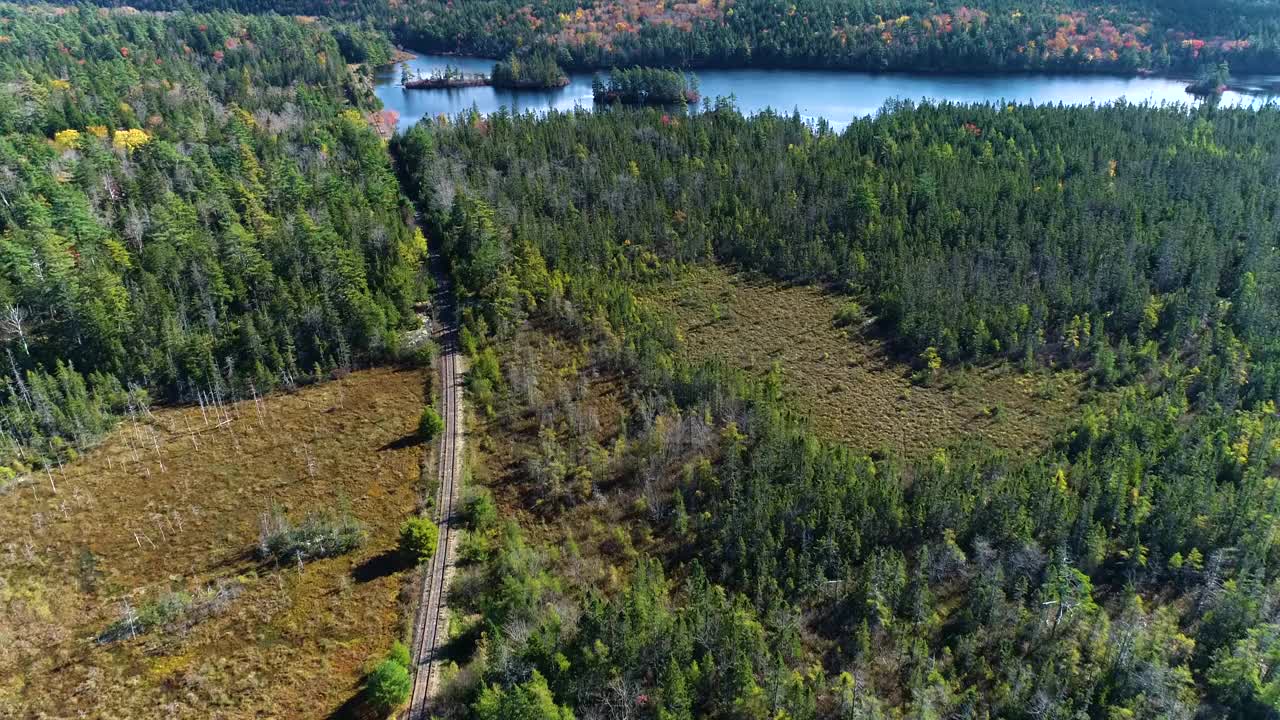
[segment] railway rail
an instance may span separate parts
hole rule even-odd
[[[441,405],[444,428],[441,434],[438,458],[438,486],[435,507],[439,533],[435,552],[426,571],[416,615],[412,653],[414,677],[406,720],[425,720],[429,717],[430,701],[439,680],[439,652],[446,635],[442,627],[446,620],[446,601],[450,573],[454,563],[457,529],[455,508],[458,499],[461,471],[460,454],[463,438],[460,426],[462,419],[458,368],[459,362],[456,330],[451,304],[444,303],[440,319],[441,354],[438,361],[441,380]],[[448,289],[442,289],[439,296],[448,298]]]

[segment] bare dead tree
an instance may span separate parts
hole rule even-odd
[[[129,633],[128,637],[131,639],[137,636],[137,616],[136,612],[126,597],[122,602],[122,618]]]
[[[0,309],[0,338],[5,342],[16,338],[21,345],[24,354],[30,354],[27,338],[26,323],[28,316],[27,310],[13,304],[9,304]]]
[[[1231,547],[1217,550],[1210,554],[1208,559],[1204,566],[1202,585],[1197,602],[1197,608],[1202,609],[1210,605],[1219,598],[1225,587],[1225,580],[1228,576],[1228,572],[1234,565],[1235,555],[1238,549]]]
[[[141,211],[137,210],[131,203],[125,217],[123,234],[137,252],[141,252],[143,248],[143,240],[150,224],[149,214],[145,208]]]
[[[6,348],[6,353],[8,357],[12,374],[19,392],[19,396],[27,406],[29,410],[34,410],[34,405],[33,400],[29,389],[22,374],[17,367],[16,362],[11,351]]]
[[[8,199],[8,194],[14,191],[16,187],[17,175],[14,170],[8,167],[0,168],[0,199],[8,209],[13,209]]]
[[[154,451],[156,455],[160,470],[162,473],[167,472],[167,469],[163,462],[162,456],[158,442],[158,438],[154,430],[149,427],[148,430],[150,434]]]
[[[193,450],[199,451],[199,444],[195,434],[190,425],[189,419],[184,417],[184,422],[186,426],[187,434],[193,446]]]
[[[266,429],[264,422],[266,418],[266,413],[261,398],[256,390],[256,386],[251,382],[250,384],[251,394],[254,404],[255,413],[258,421],[259,427],[265,431]]]
[[[592,699],[592,707],[587,710],[583,717],[601,720],[633,720],[638,717],[639,711],[637,700],[640,694],[640,687],[632,682],[620,677],[615,677],[602,690],[598,691]]]

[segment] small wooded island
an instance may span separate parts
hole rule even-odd
[[[1197,96],[1220,96],[1229,88],[1230,72],[1228,64],[1224,62],[1201,69],[1193,83],[1188,86],[1187,92]]]
[[[505,60],[495,63],[491,76],[491,84],[496,87],[514,89],[547,89],[566,87],[571,80],[550,54],[538,53],[523,57],[510,53]]]
[[[513,53],[495,64],[490,74],[466,73],[450,64],[425,76],[411,76],[407,68],[402,73],[402,86],[407,89],[451,89],[484,86],[521,90],[562,88],[570,83],[569,77],[548,52],[522,56]],[[611,70],[607,81],[598,76],[593,79],[593,100],[598,103],[620,103],[626,105],[675,105],[700,102],[696,78],[676,70],[641,67]]]
[[[426,76],[411,76],[406,73],[403,77],[402,84],[405,89],[445,89],[484,86],[492,84],[490,77],[479,73],[465,73],[448,65],[445,69],[439,69]]]
[[[1271,96],[1280,95],[1280,79],[1273,76],[1263,76],[1237,80],[1232,78],[1229,65],[1224,62],[1207,66],[1200,71],[1193,82],[1186,88],[1187,92],[1200,98],[1213,98],[1220,97],[1229,90],[1243,95],[1260,96]]]
[[[545,89],[562,88],[569,84],[569,77],[548,53],[521,57],[512,52],[505,60],[496,62],[490,75],[478,73],[465,73],[451,65],[424,77],[410,77],[406,69],[402,79],[403,88],[411,89],[446,89],[485,86],[512,89]]]
[[[611,71],[607,83],[598,76],[593,81],[593,99],[599,103],[618,102],[629,105],[663,105],[698,102],[700,98],[695,79],[691,80],[684,73],[674,70],[636,67],[628,69],[616,69]]]

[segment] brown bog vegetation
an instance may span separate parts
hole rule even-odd
[[[1006,363],[965,369],[941,369],[924,383],[912,363],[894,357],[882,339],[857,323],[840,327],[836,319],[846,300],[813,287],[783,285],[710,266],[692,268],[651,296],[655,303],[674,312],[688,352],[698,359],[716,359],[761,375],[779,365],[785,391],[796,407],[810,415],[821,433],[865,451],[890,450],[916,456],[973,435],[1005,450],[1028,450],[1046,446],[1065,425],[1081,400],[1082,378],[1072,371],[1024,373]]]
[[[287,394],[221,407],[165,409],[124,423],[97,448],[47,476],[41,475],[0,494],[0,717],[163,717],[222,718],[326,716],[358,708],[357,689],[368,660],[402,635],[402,586],[407,583],[394,554],[398,525],[415,509],[422,452],[415,435],[425,380],[420,370],[373,369]],[[277,559],[261,551],[263,528],[277,532],[283,524],[293,529],[335,526],[335,538],[359,534],[358,548],[332,557]]]

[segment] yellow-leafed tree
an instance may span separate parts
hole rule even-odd
[[[118,130],[114,132],[113,139],[113,143],[114,147],[131,152],[147,144],[151,138],[144,130],[136,129]]]

